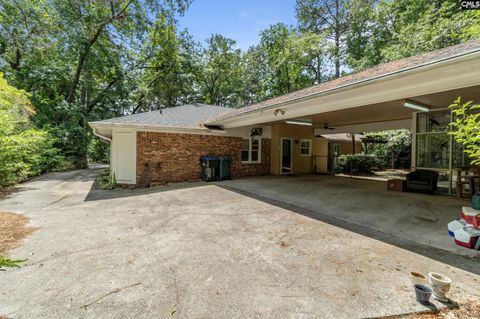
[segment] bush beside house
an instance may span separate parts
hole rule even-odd
[[[59,154],[59,150],[54,147],[55,140],[51,134],[47,131],[36,128],[30,121],[30,116],[35,112],[29,100],[28,94],[24,90],[19,90],[14,87],[10,86],[0,72],[0,182],[0,188],[11,185],[46,171],[62,166],[63,161],[63,157]]]

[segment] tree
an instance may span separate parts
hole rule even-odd
[[[182,34],[178,35],[174,21],[161,14],[152,28],[150,28],[148,38],[148,44],[145,50],[148,55],[146,58],[145,72],[142,80],[144,85],[143,97],[141,103],[148,106],[149,109],[156,109],[162,107],[173,107],[186,102],[192,90],[192,77],[188,75],[194,71],[191,68],[190,58],[193,53],[189,51],[190,46],[188,34]]]
[[[451,125],[453,129],[450,133],[454,137],[455,141],[464,146],[464,152],[468,155],[472,165],[476,165],[480,164],[480,104],[475,104],[471,101],[463,103],[460,97],[450,105],[450,108],[455,116],[455,117]]]
[[[343,62],[345,49],[345,40],[346,34],[349,28],[349,6],[350,2],[347,0],[297,0],[296,5],[296,14],[300,29],[304,31],[313,32],[318,34],[322,34],[326,33],[327,36],[333,43],[331,55],[334,62],[334,72],[335,78],[340,77],[341,71],[341,67]]]
[[[62,157],[58,154],[58,150],[53,147],[54,139],[47,131],[36,129],[29,121],[30,116],[34,113],[34,109],[29,100],[26,92],[10,86],[0,72],[0,132],[3,132],[0,136],[0,188],[17,183],[29,177],[43,172],[56,166],[62,161]]]
[[[218,34],[214,34],[206,41],[207,45],[202,49],[197,66],[196,77],[199,87],[201,97],[203,102],[209,104],[228,106],[236,106],[240,101],[242,85],[241,51],[234,48],[236,41],[226,38]]]
[[[144,45],[152,19],[162,13],[169,17],[176,12],[183,13],[191,0],[127,0],[111,1],[63,0],[47,1],[5,0],[0,5],[0,69],[15,86],[31,92],[31,100],[38,110],[32,119],[39,127],[48,127],[51,132],[58,137],[56,145],[62,149],[62,153],[78,167],[84,167],[86,163],[87,146],[92,137],[86,121],[122,115],[129,111],[138,96],[138,77],[143,73],[138,69],[144,62],[140,52]]]
[[[325,37],[314,33],[301,33],[296,30],[281,23],[278,23],[261,32],[261,39],[258,50],[265,54],[264,62],[266,63],[266,80],[268,84],[268,95],[272,97],[280,95],[318,83],[325,79],[323,63],[325,50]]]
[[[451,0],[443,1],[410,0],[402,1],[393,1],[383,0],[371,7],[361,7],[351,11],[351,17],[352,25],[347,35],[348,49],[348,62],[351,67],[357,70],[367,68],[382,63],[407,57],[461,43],[477,37],[475,29],[478,28],[478,13],[471,11],[462,11],[458,1]]]

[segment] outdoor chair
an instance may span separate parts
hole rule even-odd
[[[410,173],[406,175],[406,187],[407,191],[414,192],[423,192],[433,194],[437,189],[438,178],[439,174],[437,172],[426,170],[417,170]]]

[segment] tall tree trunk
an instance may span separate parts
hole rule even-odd
[[[339,38],[336,34],[335,43],[335,58],[334,56],[335,64],[335,78],[339,78],[340,76],[340,43]]]
[[[340,7],[339,0],[335,1],[335,12],[337,16],[335,18],[335,31],[334,29],[335,37],[335,46],[334,50],[335,50],[334,54],[335,66],[335,78],[339,78],[340,76],[340,35],[341,37],[340,30],[341,26],[339,20],[339,13]]]

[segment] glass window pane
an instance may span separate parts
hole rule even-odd
[[[247,139],[243,139],[242,142],[242,150],[247,150],[248,152],[249,148],[249,140]]]
[[[252,142],[252,150],[258,150],[259,148],[259,140],[257,139],[253,139],[251,140]]]
[[[434,132],[442,132],[450,130],[449,122],[450,123],[450,110],[443,110],[441,111],[435,111],[428,113],[419,113],[417,117],[417,133]]]
[[[254,161],[258,161],[258,151],[252,151],[251,155],[252,155],[251,161],[256,162]]]
[[[308,149],[310,142],[308,141],[301,141],[301,144],[300,145],[302,148],[307,147]]]
[[[452,167],[455,168],[469,168],[471,167],[470,162],[468,156],[464,151],[464,149],[463,145],[455,142],[454,141],[453,146]]]
[[[429,119],[427,124],[429,125],[429,131],[432,132],[436,132],[447,131],[449,130],[450,116],[450,112],[449,110],[447,111],[435,112],[431,114],[430,113]]]
[[[309,153],[309,148],[301,148],[300,151],[301,154],[304,155],[308,155]]]
[[[248,150],[246,151],[242,151],[241,154],[241,160],[244,161],[249,161],[249,154]]]
[[[444,134],[423,134],[417,135],[417,147],[416,151],[417,157],[417,162],[416,166],[420,167],[429,168],[449,168],[449,137],[446,133]]]
[[[425,113],[421,113],[417,114],[417,132],[422,133],[427,132],[427,127],[428,115]]]

